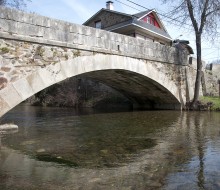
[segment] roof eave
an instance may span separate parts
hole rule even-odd
[[[96,17],[94,16],[97,16],[100,12],[104,10],[103,8],[101,9],[91,17],[85,22],[81,25],[86,25],[88,22],[94,18]]]
[[[158,21],[160,26],[168,33],[167,28],[166,30],[165,26],[160,18],[157,13],[155,9],[152,10],[146,14],[141,17],[137,19],[137,20],[141,21],[140,20],[149,14],[153,12],[154,16],[156,16],[157,20]]]
[[[170,41],[172,41],[172,38],[170,37],[165,36],[161,34],[160,34],[148,29],[138,25],[134,23],[131,24],[135,26],[136,26],[145,30],[156,35],[166,39]]]
[[[123,13],[116,11],[103,8],[101,9],[91,17],[85,22],[82,24],[85,25],[94,18],[100,13],[103,11],[111,12],[112,13],[119,14],[125,16],[133,18],[131,17],[133,16],[125,13]]]
[[[170,38],[161,34],[157,33],[145,28],[134,23],[131,23],[126,25],[120,26],[118,27],[110,30],[108,30],[112,32],[118,29],[123,28],[129,26],[133,26],[138,27],[147,31],[150,33],[152,33],[156,35],[157,36],[159,36],[167,40],[168,41],[172,41],[172,38]]]
[[[155,12],[154,8],[153,10],[151,10],[147,13],[141,17],[136,20],[140,20],[149,14],[153,12]]]

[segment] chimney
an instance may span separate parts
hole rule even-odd
[[[107,1],[106,4],[106,9],[113,10],[114,10],[113,2],[111,1]]]

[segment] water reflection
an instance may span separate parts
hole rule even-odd
[[[18,132],[18,129],[12,129],[8,130],[0,130],[0,151],[2,147],[2,140],[1,140],[3,136],[4,135],[13,134]]]
[[[200,131],[201,126],[202,126],[200,122],[201,122],[201,118],[199,112],[195,117],[195,124],[194,122],[195,128],[195,137],[197,146],[199,161],[199,166],[197,174],[198,181],[197,183],[199,188],[204,189],[205,189],[204,169],[204,149],[206,148],[205,145],[204,139],[201,133],[201,129]]]
[[[20,126],[18,134],[2,137],[2,147],[0,151],[0,189],[96,189],[193,189],[219,189],[220,165],[219,157],[220,155],[220,138],[219,134],[220,128],[219,124],[220,118],[220,113],[184,112],[172,112],[166,111],[160,112],[156,111],[152,112],[136,112],[102,113],[89,111],[80,116],[75,110],[64,109],[48,108],[24,108],[20,107],[5,116],[4,121],[14,121]]]
[[[165,189],[220,189],[220,184],[218,180],[220,176],[220,172],[215,171],[220,169],[220,162],[218,158],[220,154],[219,132],[220,128],[219,123],[219,113],[204,113],[198,112],[196,113],[185,113],[183,117],[186,117],[186,122],[183,122],[181,126],[186,126],[186,134],[183,127],[181,134],[187,139],[186,148],[188,152],[189,161],[181,164],[179,162],[175,167],[176,172],[171,172],[166,179]],[[181,141],[179,137],[176,141],[180,141],[177,144]],[[188,153],[184,153],[185,155]],[[213,176],[213,172],[215,173]]]

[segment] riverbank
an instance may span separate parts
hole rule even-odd
[[[220,97],[213,97],[207,96],[203,96],[199,98],[199,106],[202,110],[202,108],[207,109],[211,111],[220,111]]]

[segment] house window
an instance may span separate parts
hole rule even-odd
[[[128,36],[136,37],[136,34],[134,33],[130,33],[132,34],[128,34]]]
[[[143,21],[155,26],[155,27],[160,28],[159,24],[153,14],[152,13],[146,16],[147,17],[142,18]]]
[[[101,20],[97,21],[95,23],[95,28],[97,28],[101,29]]]

